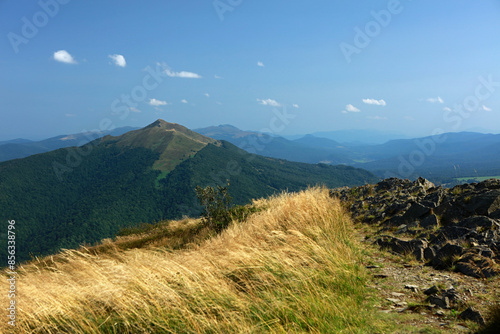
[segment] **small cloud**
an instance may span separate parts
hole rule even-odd
[[[165,101],[158,100],[153,98],[154,99],[150,99],[149,103],[151,106],[155,106],[155,107],[167,105],[168,103]]]
[[[217,75],[214,75],[214,78],[217,79],[222,79],[224,78]]]
[[[134,107],[130,107],[129,110],[133,112],[139,113],[142,111]]]
[[[264,66],[263,62],[259,61],[257,62],[257,66],[261,67],[265,67]]]
[[[66,113],[65,116],[68,117],[76,117],[76,114]]]
[[[444,102],[441,97],[438,96],[437,98],[430,98],[426,99],[427,102],[434,103],[438,103],[443,104]]]
[[[489,111],[488,112],[492,111],[492,109],[487,107],[488,106],[482,105],[482,109],[485,111]]]
[[[205,93],[204,96],[209,97],[210,97],[210,94],[209,93]]]
[[[181,103],[187,104],[189,102],[187,100],[183,99],[182,98]]]
[[[444,107],[443,110],[446,111],[452,111],[452,109],[448,107]]]
[[[70,54],[65,50],[60,50],[56,52],[54,52],[53,57],[55,61],[71,64],[77,64],[77,63],[74,59],[71,54]]]
[[[372,105],[385,106],[386,106],[386,104],[385,100],[381,99],[382,100],[370,99],[362,99],[363,103]]]
[[[217,100],[216,104],[221,105],[222,105],[222,103],[218,101]]]
[[[191,72],[184,71],[178,72],[174,72],[169,69],[168,68],[165,72],[169,77],[186,78],[194,79],[198,79],[202,78],[202,76],[198,74]]]
[[[415,121],[415,118],[410,116],[405,116],[404,119],[408,121]]]
[[[351,104],[347,104],[349,105],[346,105],[345,110],[347,112],[360,112],[360,109],[359,109],[355,107]]]
[[[122,67],[126,67],[126,61],[123,55],[115,54],[113,55],[109,55],[108,57],[112,59],[113,63],[117,66]]]
[[[282,105],[276,101],[277,100],[269,99],[264,100],[260,99],[257,99],[258,103],[263,105],[275,107],[279,107]]]
[[[369,116],[366,118],[374,120],[385,120],[389,119],[387,117],[377,116]]]
[[[300,108],[298,104],[293,104],[292,107],[297,108],[297,109]]]

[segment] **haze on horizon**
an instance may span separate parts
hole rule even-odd
[[[500,1],[490,0],[478,2],[445,0],[437,2],[428,0],[348,1],[256,1],[234,0],[153,1],[143,2],[110,0],[93,3],[65,0],[0,1],[0,111],[0,140],[17,138],[38,139],[112,126],[143,127],[159,118],[181,124],[192,129],[222,124],[231,124],[241,129],[258,131],[270,128],[278,136],[348,129],[368,129],[400,133],[406,136],[426,136],[436,132],[472,131],[500,133],[500,69],[498,62],[500,51]]]

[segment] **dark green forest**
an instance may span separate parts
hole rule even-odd
[[[16,220],[16,259],[18,263],[36,256],[54,253],[63,248],[75,248],[82,244],[93,244],[105,238],[112,237],[122,228],[185,216],[199,216],[201,209],[196,198],[195,187],[230,183],[229,191],[236,204],[246,204],[253,198],[258,198],[285,190],[297,191],[312,185],[324,185],[331,187],[358,185],[376,181],[374,175],[364,170],[343,166],[315,165],[291,162],[249,154],[226,141],[220,146],[209,144],[190,159],[184,161],[165,177],[160,178],[160,172],[151,168],[160,155],[146,148],[120,148],[114,145],[101,145],[96,141],[79,148],[69,148],[0,163],[0,219],[4,222],[5,232],[8,220]],[[0,257],[7,259],[7,242],[6,234],[1,234]],[[83,156],[80,152],[89,152]],[[57,165],[57,174],[53,169]]]

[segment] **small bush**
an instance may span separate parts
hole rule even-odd
[[[226,228],[232,220],[232,216],[230,212],[231,206],[231,198],[228,192],[229,182],[226,187],[217,186],[216,189],[210,186],[204,188],[197,186],[195,190],[200,204],[204,207],[202,215],[203,219],[205,225],[219,233]]]

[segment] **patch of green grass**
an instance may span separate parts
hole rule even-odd
[[[490,179],[500,179],[500,176],[486,176],[482,177],[468,177],[456,178],[454,179],[460,182],[465,182],[469,183],[474,182],[481,182]]]

